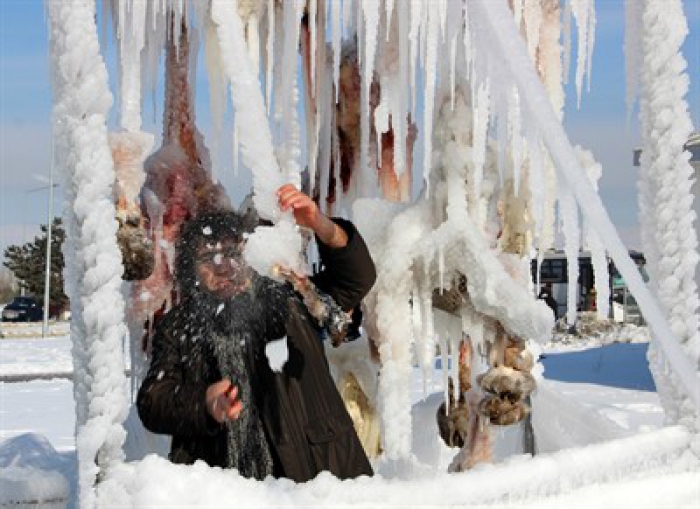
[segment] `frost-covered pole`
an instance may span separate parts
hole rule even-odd
[[[698,329],[698,292],[695,276],[698,259],[698,241],[693,223],[696,219],[693,209],[693,170],[689,162],[690,154],[684,151],[684,146],[693,129],[685,96],[688,89],[687,64],[680,50],[688,31],[680,0],[646,0],[635,8],[640,9],[642,21],[640,71],[640,111],[642,142],[642,152],[640,174],[640,214],[644,249],[653,255],[648,258],[652,288],[675,336],[682,344],[689,359],[697,371],[700,364],[700,335]],[[650,350],[651,365],[657,384],[671,390],[667,383],[657,382],[667,378],[665,361],[655,347]],[[662,403],[674,422],[682,419],[681,399],[660,390]]]
[[[106,117],[112,104],[112,97],[108,87],[106,67],[100,54],[95,16],[94,0],[63,0],[48,2],[54,95],[53,123],[59,166],[63,171],[64,187],[69,201],[66,206],[67,254],[66,280],[72,311],[71,335],[73,342],[74,377],[77,420],[77,445],[79,468],[79,498],[81,506],[90,507],[97,505],[95,487],[100,471],[121,460],[123,455],[121,448],[125,434],[121,423],[126,415],[126,395],[122,343],[125,332],[123,299],[120,292],[122,268],[120,252],[116,240],[117,225],[112,197],[114,170],[107,136]]]
[[[645,285],[634,263],[629,256],[601,202],[600,198],[594,190],[579,162],[564,130],[552,107],[546,91],[539,78],[505,3],[491,0],[472,0],[469,4],[475,17],[475,22],[489,31],[493,41],[495,53],[509,66],[511,75],[520,90],[523,106],[539,131],[559,172],[571,188],[582,211],[601,238],[619,270],[635,296],[643,313],[654,332],[654,337],[662,349],[680,383],[695,409],[700,409],[700,378],[695,362],[691,363],[667,323],[656,302]]]

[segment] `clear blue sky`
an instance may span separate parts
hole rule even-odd
[[[44,184],[35,175],[47,175],[50,161],[50,121],[51,101],[45,9],[43,0],[0,0],[0,249],[34,235],[39,224],[46,221],[46,191],[26,192]],[[632,166],[632,150],[639,142],[636,113],[628,127],[625,100],[625,83],[623,45],[624,31],[624,0],[596,0],[598,22],[590,92],[584,94],[580,111],[576,107],[576,94],[573,86],[568,87],[565,120],[566,128],[573,142],[590,149],[602,164],[604,173],[600,193],[618,230],[630,248],[640,248],[637,230],[636,171]],[[690,73],[691,89],[687,97],[696,131],[700,123],[700,0],[683,0],[690,30],[684,49]],[[208,104],[199,104],[197,113],[206,136],[208,120]],[[160,127],[150,123],[144,127],[159,137]]]

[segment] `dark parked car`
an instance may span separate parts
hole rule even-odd
[[[34,298],[28,297],[15,297],[2,311],[2,322],[28,322],[41,321],[43,318],[43,308]]]

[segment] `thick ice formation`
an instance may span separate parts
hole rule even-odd
[[[640,114],[642,126],[642,149],[639,198],[642,238],[647,256],[652,291],[658,297],[662,313],[668,321],[671,331],[682,347],[679,354],[688,359],[689,369],[695,372],[694,386],[680,388],[673,374],[668,373],[667,361],[673,362],[668,353],[655,346],[650,353],[653,371],[664,387],[660,391],[666,408],[673,421],[686,422],[697,430],[700,401],[697,372],[700,366],[699,300],[695,276],[698,259],[698,242],[692,190],[694,171],[689,162],[690,154],[683,150],[693,128],[684,97],[688,89],[687,63],[679,51],[688,31],[681,1],[648,0],[642,9],[643,31],[640,67]],[[631,47],[631,70],[635,70],[637,50]],[[656,338],[665,332],[653,327]],[[700,442],[695,442],[696,451],[700,451]],[[629,17],[636,18],[634,10]],[[694,408],[688,403],[694,401]]]
[[[95,481],[101,471],[121,461],[123,457],[122,446],[125,434],[122,424],[127,412],[122,344],[126,330],[124,323],[124,301],[120,290],[123,269],[116,239],[117,226],[112,191],[115,176],[107,133],[106,118],[112,103],[107,81],[107,70],[99,51],[94,2],[53,2],[49,3],[50,37],[52,42],[54,99],[53,122],[64,186],[71,205],[65,212],[67,232],[71,241],[66,245],[65,258],[72,261],[67,268],[68,290],[73,310],[71,332],[73,340],[75,391],[77,414],[77,447],[80,465],[79,476],[80,502],[86,506],[95,506]]]

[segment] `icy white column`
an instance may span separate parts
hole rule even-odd
[[[100,53],[95,18],[95,3],[91,0],[66,0],[59,2],[48,2],[54,90],[53,122],[61,166],[66,171],[64,184],[72,203],[68,204],[69,252],[73,257],[67,270],[68,285],[73,313],[75,383],[78,412],[77,446],[79,467],[79,498],[81,507],[93,507],[96,502],[95,488],[101,470],[108,468],[124,457],[121,448],[125,434],[122,423],[126,415],[127,403],[122,344],[125,333],[124,318],[124,304],[120,290],[123,269],[116,239],[117,225],[112,197],[112,187],[115,177],[107,135],[106,117],[112,104],[105,65]]]
[[[642,153],[640,173],[640,215],[645,249],[654,254],[649,260],[652,288],[658,298],[663,312],[675,336],[682,344],[687,356],[697,371],[700,361],[700,339],[698,329],[698,294],[696,282],[694,278],[698,260],[698,242],[693,223],[696,218],[693,209],[693,170],[689,162],[690,153],[684,152],[684,146],[693,129],[684,97],[688,89],[687,63],[679,51],[688,31],[680,0],[644,0],[642,10],[642,46],[640,88],[640,114],[642,129]],[[674,421],[683,419],[682,399],[677,396],[675,388],[664,390],[660,387],[662,402]],[[666,363],[657,349],[652,349],[649,354],[653,360],[652,369],[657,380],[666,379]],[[692,421],[692,414],[684,417]],[[657,385],[667,385],[666,380]]]

